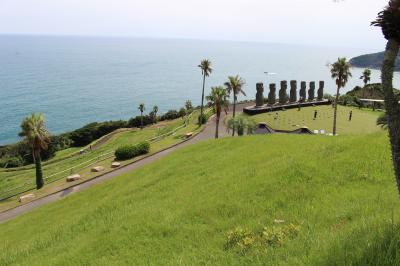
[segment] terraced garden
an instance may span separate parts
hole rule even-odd
[[[65,177],[72,174],[80,174],[83,178],[79,181],[73,182],[76,184],[92,178],[100,174],[90,171],[93,165],[105,167],[105,171],[101,173],[111,171],[111,163],[114,159],[114,152],[117,147],[127,144],[133,144],[145,140],[150,140],[151,144],[150,154],[154,153],[177,143],[183,140],[186,133],[191,132],[197,133],[200,129],[196,123],[197,110],[186,122],[182,119],[159,123],[143,129],[123,129],[113,133],[98,140],[91,144],[92,148],[90,151],[89,146],[84,148],[85,152],[81,154],[80,151],[83,148],[72,148],[61,151],[52,159],[43,164],[46,185],[41,191],[35,191],[36,197],[40,197],[69,186],[72,185],[65,182]],[[34,181],[35,171],[33,165],[15,169],[4,169],[0,170],[0,198],[6,198],[11,195],[24,192],[26,193],[34,188]],[[18,205],[16,201],[16,196],[0,202],[0,211]],[[134,159],[122,162],[123,166],[141,158],[142,157],[138,157]]]

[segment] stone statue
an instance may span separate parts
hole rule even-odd
[[[256,107],[260,107],[264,105],[264,99],[263,95],[264,89],[263,83],[257,83],[256,86],[257,93],[256,96]]]
[[[319,88],[317,94],[317,98],[319,101],[323,100],[324,90],[324,81],[320,81],[319,84]]]
[[[315,97],[315,82],[313,81],[314,82],[310,82],[310,87],[308,91],[308,99],[309,101],[313,101]]]
[[[302,102],[306,101],[307,96],[306,93],[306,82],[304,81],[301,82],[300,97],[300,102]]]
[[[297,82],[296,80],[292,80],[291,82],[290,80],[290,85],[291,89],[290,90],[290,102],[292,103],[297,101]]]
[[[287,81],[281,81],[281,89],[279,91],[279,102],[280,104],[284,104],[287,103],[288,99],[287,92]]]
[[[268,97],[268,105],[274,105],[276,101],[276,84],[273,83],[269,85],[270,91]]]

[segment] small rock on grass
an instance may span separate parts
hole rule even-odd
[[[18,200],[20,203],[23,203],[31,200],[35,198],[35,195],[33,194],[28,194],[26,195],[20,196]]]
[[[75,174],[75,175],[68,176],[66,179],[67,182],[71,182],[81,179],[81,176],[79,174]]]
[[[113,162],[111,165],[112,168],[117,168],[121,166],[121,163],[117,162]]]
[[[91,171],[94,172],[101,172],[105,170],[106,169],[102,166],[96,166],[92,168]]]

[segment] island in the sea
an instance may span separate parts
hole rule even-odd
[[[355,67],[366,68],[376,69],[380,69],[382,65],[384,57],[384,52],[378,52],[380,53],[375,53],[363,55],[356,57],[352,58],[350,61],[351,65]],[[400,54],[397,58],[395,67],[395,71],[400,71]]]

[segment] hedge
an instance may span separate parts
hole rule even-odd
[[[144,141],[134,145],[125,145],[118,148],[115,152],[116,161],[117,160],[121,161],[125,160],[128,160],[141,155],[146,154],[149,152],[150,148],[150,143],[146,141]]]

